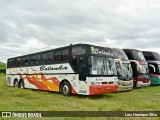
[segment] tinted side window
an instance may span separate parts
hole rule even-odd
[[[53,62],[53,52],[49,52],[46,54],[46,58],[48,64],[49,63]]]
[[[31,63],[30,61],[31,65],[33,65],[35,64],[35,56],[31,56]]]
[[[27,57],[23,57],[22,60],[22,65],[24,66],[28,66],[30,62],[30,57],[28,55]]]
[[[153,55],[156,61],[160,61],[160,54],[155,52],[154,51]]]
[[[66,61],[68,61],[69,57],[69,49],[67,48],[68,49],[63,49],[55,52],[55,62]]]
[[[54,60],[54,52],[52,50],[51,52],[43,53],[41,55],[41,63],[52,63]]]
[[[72,56],[74,56],[81,55],[86,53],[86,47],[84,46],[76,46],[72,47]]]
[[[68,61],[69,57],[69,49],[64,49],[62,52],[62,60],[64,61]]]
[[[42,59],[41,57],[41,63],[46,63],[47,60],[46,55],[47,57],[46,53],[42,53],[42,57],[41,55]]]
[[[143,53],[146,60],[154,60],[154,58],[152,54],[153,53],[148,52],[144,52],[146,53]]]
[[[14,65],[14,59],[9,59],[8,62],[7,67],[13,67]]]
[[[22,62],[21,59],[22,58],[16,58],[15,62],[15,66],[18,66],[16,67],[21,66],[22,63],[20,62]]]
[[[56,51],[55,54],[55,62],[58,62],[62,60],[62,52],[60,51]]]
[[[41,60],[40,54],[35,55],[31,56],[31,65],[36,65],[40,64],[40,58]]]
[[[39,53],[38,55],[35,56],[35,61],[36,65],[40,64],[41,57]]]

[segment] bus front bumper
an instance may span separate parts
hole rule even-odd
[[[118,80],[118,91],[125,91],[133,89],[133,80],[126,81],[120,80]]]
[[[104,93],[108,93],[117,92],[118,88],[118,84],[110,84],[106,85],[97,85],[99,86],[93,85],[89,86],[89,95],[95,95]]]
[[[150,86],[150,81],[146,83],[141,82],[143,81],[138,81],[136,85],[136,87],[145,87]]]
[[[118,91],[125,91],[132,90],[133,89],[133,85],[129,86],[124,86],[118,85]]]

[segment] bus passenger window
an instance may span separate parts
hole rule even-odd
[[[35,56],[35,63],[36,65],[40,64],[40,54],[39,54]]]
[[[13,67],[14,65],[14,59],[9,59],[8,62],[8,67]]]
[[[31,56],[31,65],[34,65],[35,63],[35,56]]]
[[[46,63],[46,53],[43,53],[41,57],[43,57],[41,59],[41,63]]]
[[[63,61],[68,61],[69,57],[69,49],[65,49],[65,51],[64,49],[62,53],[63,59],[62,57]]]
[[[47,59],[47,63],[51,63],[53,60],[53,52],[48,52],[46,57]]]
[[[55,62],[58,62],[62,60],[62,55],[61,51],[56,51],[55,54]]]
[[[30,61],[29,57],[24,57],[23,59],[22,57],[22,62],[23,66],[28,66],[29,64],[29,59]]]
[[[17,58],[15,62],[17,62],[14,64],[18,67],[19,66],[21,66],[21,58]]]

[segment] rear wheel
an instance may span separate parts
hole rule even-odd
[[[69,83],[68,82],[64,82],[62,85],[62,86],[61,90],[63,95],[66,96],[70,96],[71,94],[71,87]]]
[[[26,88],[25,87],[24,81],[22,79],[19,84],[19,87],[22,89]]]
[[[18,80],[15,80],[14,83],[14,87],[18,88]]]

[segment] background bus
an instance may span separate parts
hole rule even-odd
[[[160,54],[156,52],[146,51],[142,51],[144,56],[147,61],[149,60],[154,61],[160,61]]]
[[[118,76],[118,91],[124,91],[133,89],[133,75],[131,65],[129,60],[127,56],[122,49],[117,48],[113,48],[114,54],[116,58],[121,60],[122,62],[122,67],[118,67],[120,66],[118,62],[117,61],[116,65]]]
[[[139,87],[148,86],[150,85],[149,76],[148,63],[146,61],[142,52],[138,50],[132,49],[123,49],[126,54],[127,55],[129,60],[130,60],[133,73],[133,83],[134,87]]]
[[[61,92],[65,96],[69,96],[72,92],[72,94],[93,95],[100,94],[108,92],[116,92],[118,85],[117,73],[115,65],[115,62],[113,54],[113,49],[104,47],[96,46],[85,44],[77,44],[58,48],[39,52],[16,57],[8,59],[7,64],[7,68],[6,75],[7,85],[16,87],[36,89],[43,90]]]
[[[149,66],[149,70],[150,76],[151,85],[160,85],[160,61],[147,61]]]
[[[149,66],[149,70],[150,76],[151,85],[160,85],[160,54],[156,52],[147,51],[143,51],[144,56],[147,61]]]

